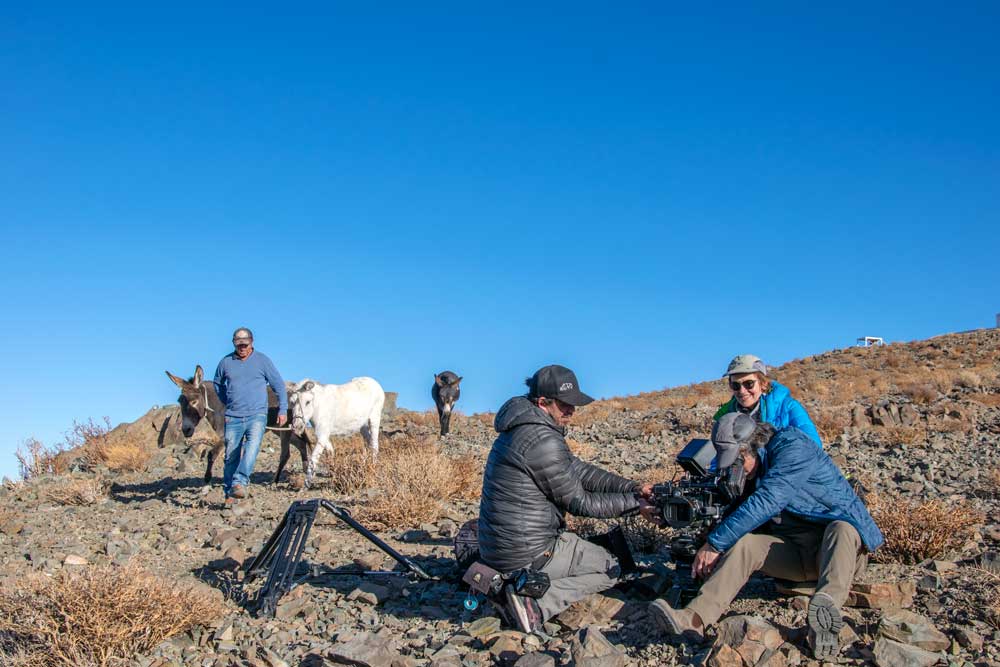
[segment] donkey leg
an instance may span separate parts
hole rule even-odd
[[[327,447],[330,447],[329,440],[329,434],[323,432],[317,431],[317,437],[318,441],[314,449],[309,458],[304,483],[305,488],[309,488],[312,484],[316,469],[322,453]]]
[[[282,471],[288,460],[290,454],[289,449],[289,442],[291,438],[291,433],[287,431],[282,431],[280,435],[280,441],[281,449],[279,461],[273,480],[274,485],[279,482]]]
[[[217,448],[213,448],[208,451],[207,456],[207,462],[206,469],[204,477],[204,483],[209,484],[212,479],[212,470],[217,451]]]

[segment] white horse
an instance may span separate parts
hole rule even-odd
[[[317,441],[309,459],[304,482],[306,489],[311,485],[317,465],[323,452],[328,449],[333,452],[330,436],[348,435],[360,431],[374,458],[377,457],[380,422],[385,398],[383,388],[371,377],[360,377],[340,385],[332,384],[324,385],[307,378],[291,386],[288,392],[289,404],[292,414],[291,426],[294,434],[304,433],[308,422],[312,423]]]

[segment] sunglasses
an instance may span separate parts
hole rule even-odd
[[[749,391],[753,390],[758,380],[754,379],[748,379],[740,382],[734,381],[730,381],[729,385],[732,391],[738,391],[741,387]]]

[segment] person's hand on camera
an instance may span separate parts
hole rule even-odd
[[[706,543],[696,553],[692,566],[692,573],[695,579],[706,579],[710,576],[716,565],[721,554],[713,548],[710,544]]]
[[[646,483],[640,485],[637,491],[638,495],[647,500],[652,500],[652,495],[653,483]]]
[[[665,527],[665,523],[663,520],[658,507],[650,503],[643,498],[639,498],[639,511],[643,518],[654,525],[661,527]]]

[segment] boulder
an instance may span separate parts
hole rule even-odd
[[[940,651],[947,650],[950,645],[949,639],[941,632],[935,628],[929,619],[916,613],[904,610],[899,610],[886,614],[880,621],[878,631],[879,636],[898,642],[930,651]]]
[[[590,627],[579,631],[572,639],[571,652],[576,667],[625,667],[628,663],[628,658],[626,654],[612,644],[597,628]]]
[[[758,617],[743,615],[727,617],[716,625],[717,635],[710,658],[716,658],[715,663],[722,666],[732,659],[732,653],[728,649],[732,649],[747,665],[770,665],[774,667],[785,662],[783,654],[776,651],[784,642],[777,629],[766,621]]]
[[[847,606],[877,609],[898,609],[911,607],[916,590],[916,584],[911,581],[892,583],[855,584],[848,595]]]
[[[937,654],[927,651],[917,647],[905,644],[881,637],[876,642],[873,651],[877,667],[931,667],[937,663],[941,657]]]

